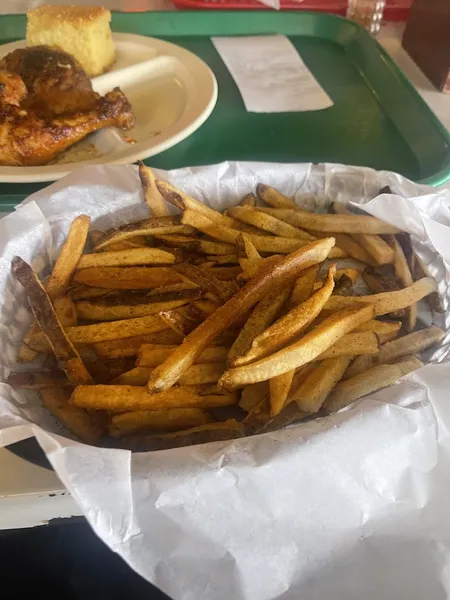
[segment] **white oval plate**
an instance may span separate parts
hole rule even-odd
[[[90,135],[58,157],[54,163],[37,167],[22,167],[0,166],[0,182],[40,182],[58,180],[82,164],[122,164],[129,163],[155,155],[173,146],[186,138],[199,128],[210,115],[217,101],[217,83],[213,73],[203,60],[192,53],[176,45],[160,40],[139,35],[114,33],[113,37],[116,44],[117,60],[113,70],[92,80],[94,89],[102,95],[119,85],[132,105],[136,120],[135,128],[126,132],[120,132],[112,127]],[[0,46],[0,57],[26,45],[24,40]]]

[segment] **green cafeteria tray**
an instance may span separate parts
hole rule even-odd
[[[336,162],[396,171],[415,181],[436,185],[450,178],[450,135],[388,55],[360,26],[338,16],[301,12],[188,11],[179,12],[115,13],[112,20],[113,30],[163,38],[190,50],[207,62],[217,77],[219,89],[218,103],[209,119],[192,135],[174,147],[148,160],[152,166],[167,169],[232,160],[292,162]],[[247,112],[234,81],[211,43],[210,36],[228,36],[266,34],[278,33],[287,35],[298,50],[306,64],[335,103],[332,108],[311,112],[260,114]],[[47,184],[0,184],[0,210],[8,210],[26,196]],[[0,44],[23,38],[25,33],[25,15],[7,15],[0,17]]]

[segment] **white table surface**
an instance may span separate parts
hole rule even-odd
[[[55,473],[34,465],[17,457],[5,449],[0,449],[0,529],[9,529],[42,525],[55,518],[61,518],[82,515],[81,511],[71,496],[65,490]],[[378,40],[414,85],[427,103],[446,127],[450,130],[450,95],[442,94],[435,89],[403,49],[401,45],[402,26],[390,25],[383,27]],[[161,10],[174,8],[168,0],[110,0],[102,3],[114,10]],[[36,0],[0,0],[0,13],[20,13],[43,2]],[[93,4],[92,0],[59,0],[53,4]]]

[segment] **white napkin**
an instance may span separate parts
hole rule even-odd
[[[333,105],[332,101],[306,66],[295,48],[285,35],[269,35],[267,36],[237,37],[213,37],[212,42],[231,74],[241,94],[247,111],[261,113],[298,112],[324,109]]]

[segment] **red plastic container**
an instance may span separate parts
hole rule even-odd
[[[180,9],[189,9],[198,10],[202,9],[217,10],[272,10],[256,0],[173,0],[176,7]],[[330,13],[345,16],[347,8],[347,0],[280,0],[280,10],[295,10],[312,11]],[[387,0],[387,4],[384,17],[386,21],[402,21],[406,22],[407,18],[408,12],[412,4],[413,0]]]

